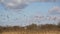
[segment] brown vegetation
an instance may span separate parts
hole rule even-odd
[[[5,27],[0,26],[0,33],[3,34],[13,34],[11,33],[16,34],[42,34],[46,33],[47,34],[47,33],[51,34],[55,33],[56,34],[60,34],[60,25],[49,24],[41,25],[32,24],[32,25],[27,26],[23,27],[17,26],[9,27],[11,26]]]

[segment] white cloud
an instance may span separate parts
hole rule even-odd
[[[1,0],[1,2],[6,8],[13,9],[22,9],[27,6],[27,3],[23,0]]]
[[[51,1],[52,3],[52,0],[0,0],[2,4],[4,4],[5,7],[11,9],[22,9],[26,7],[29,3],[34,2],[47,2]],[[53,2],[56,2],[60,0],[58,0],[53,0]]]
[[[60,16],[50,16],[50,20],[53,20],[58,22],[59,20],[60,22]]]
[[[60,14],[60,7],[59,6],[55,6],[51,8],[48,12],[51,14]]]
[[[50,16],[49,15],[48,20],[54,20],[54,21],[58,18],[55,16]]]

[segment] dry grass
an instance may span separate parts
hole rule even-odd
[[[49,24],[45,25],[38,26],[34,24],[24,27],[15,26],[11,27],[0,27],[0,34],[60,34],[60,26],[54,25]],[[27,28],[27,29],[26,30],[26,28]]]
[[[60,31],[10,31],[8,32],[2,32],[2,34],[60,34]]]

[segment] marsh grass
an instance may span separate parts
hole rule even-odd
[[[0,34],[60,34],[60,26],[56,25],[48,24],[39,26],[41,25],[38,25],[38,26],[35,24],[33,24],[28,26],[22,27],[17,26],[9,27],[0,27]]]
[[[11,31],[9,32],[4,32],[1,34],[60,34],[60,31]]]

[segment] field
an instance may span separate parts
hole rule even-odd
[[[0,34],[60,34],[60,31],[11,31],[9,32],[3,32]]]
[[[7,27],[4,27],[0,26],[0,34],[60,34],[60,26],[58,25],[47,24],[45,25],[39,26],[41,25],[37,26],[36,24],[34,24],[27,26],[23,27],[17,26],[9,27],[11,26]]]

